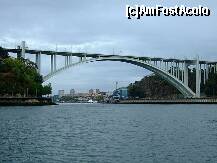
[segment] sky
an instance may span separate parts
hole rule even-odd
[[[76,52],[128,55],[169,58],[192,59],[199,55],[201,59],[213,61],[217,59],[217,2],[213,0],[140,0],[56,0],[21,0],[17,1],[11,0],[0,0],[0,45],[4,47],[16,47],[22,40],[26,41],[28,48],[33,49],[44,49],[55,50],[57,45],[58,51],[65,50]],[[119,87],[126,86],[130,83],[140,79],[146,75],[151,73],[145,69],[124,63],[114,62],[94,62],[92,63],[84,64],[67,70],[62,73],[55,76],[44,84],[51,83],[53,88],[53,94],[57,94],[58,89],[64,89],[67,94],[72,87],[77,92],[86,92],[91,88],[96,89],[98,88],[103,91],[111,91],[115,89],[115,82],[117,81]],[[134,5],[136,4],[148,6],[162,5],[167,7],[171,7],[177,5],[185,5],[191,7],[201,5],[210,8],[211,12],[211,16],[207,17],[167,17],[163,16],[157,17],[143,17],[139,20],[135,19],[126,19],[125,12],[126,5]],[[42,74],[45,75],[50,71],[49,57],[42,55]],[[64,66],[64,58],[58,57],[58,67]],[[34,60],[34,56],[26,55],[27,58]]]

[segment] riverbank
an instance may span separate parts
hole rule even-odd
[[[0,106],[36,106],[51,105],[55,105],[57,104],[53,103],[51,98],[28,98],[30,97],[22,98],[7,98],[3,97],[5,98],[0,97]]]
[[[196,99],[151,99],[135,100],[125,100],[117,102],[119,104],[217,104],[217,98],[200,98]]]

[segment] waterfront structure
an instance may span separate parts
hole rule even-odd
[[[217,62],[212,61],[212,62],[207,61],[203,60],[199,60],[199,56],[193,60],[185,59],[184,60],[173,58],[168,59],[164,58],[154,58],[143,56],[138,57],[136,56],[105,55],[101,54],[90,54],[84,53],[78,52],[80,53],[75,53],[64,51],[39,50],[29,49],[26,48],[26,44],[23,40],[20,47],[19,45],[17,49],[4,48],[5,52],[17,53],[17,58],[25,58],[25,54],[27,53],[37,56],[35,61],[38,68],[38,72],[41,73],[41,56],[46,55],[50,56],[51,62],[51,70],[49,74],[43,76],[43,80],[46,81],[58,74],[72,67],[86,63],[97,61],[115,61],[129,63],[149,70],[154,73],[159,75],[175,87],[187,98],[200,98],[200,86],[202,82],[206,83],[207,80],[211,71],[215,73],[217,72]],[[188,83],[189,73],[188,75],[188,70],[193,68],[197,69],[196,70],[196,91],[194,92],[189,88]],[[57,63],[56,56],[61,56],[65,58],[65,65],[61,68],[57,69]],[[78,57],[80,61],[76,62],[72,61],[72,57]],[[203,71],[205,75],[201,76],[201,71]]]
[[[65,95],[64,92],[64,90],[59,90],[58,93],[59,98],[60,98]]]
[[[76,93],[75,96],[80,97],[89,97],[89,93]]]
[[[54,95],[52,98],[53,103],[54,102],[57,102],[59,99],[59,95]]]
[[[75,91],[76,90],[72,89],[70,91],[70,96],[74,96],[75,95]]]
[[[92,89],[89,90],[89,95],[93,95],[94,94],[94,90]]]
[[[100,90],[98,89],[96,89],[96,94],[100,94]]]
[[[124,100],[128,98],[128,89],[126,87],[122,87],[117,89],[113,92],[113,93],[112,97],[114,98],[118,98],[119,99]]]

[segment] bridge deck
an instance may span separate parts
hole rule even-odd
[[[101,56],[104,57],[115,57],[115,56],[119,57],[121,55],[110,55],[96,54],[78,53],[73,53],[64,51],[60,52],[45,50],[34,50],[26,49],[25,52],[29,54],[38,54],[40,53],[46,55],[52,55],[67,56],[84,57],[86,57],[97,58]],[[181,63],[185,62],[189,64],[194,64],[195,62],[195,60],[184,60],[171,58],[167,59],[163,58],[159,58],[139,56],[138,57],[129,55],[124,55],[121,57],[126,57],[131,58],[143,60],[159,61],[170,62]],[[8,49],[4,48],[4,50],[10,53],[21,53],[22,49]],[[217,62],[201,61],[198,62],[201,64],[212,64],[217,63]]]

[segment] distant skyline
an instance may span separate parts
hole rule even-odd
[[[122,1],[112,0],[108,1],[96,0],[45,0],[21,0],[17,1],[9,0],[1,0],[0,11],[1,26],[0,27],[0,45],[4,46],[9,45],[14,46],[25,40],[30,48],[47,48],[55,50],[57,44],[59,49],[70,49],[74,52],[82,51],[81,52],[110,54],[131,55],[168,58],[175,57],[182,59],[186,58],[193,59],[197,54],[202,59],[212,60],[217,60],[217,15],[217,2],[212,0],[194,0],[189,2],[189,0],[170,0],[134,1],[130,0]],[[97,88],[104,91],[111,91],[115,89],[115,82],[119,80],[119,86],[126,86],[131,82],[138,80],[151,72],[144,69],[129,64],[114,62],[96,62],[82,65],[68,70],[63,73],[56,76],[49,80],[53,87],[55,95],[59,89],[63,89],[68,92],[71,88],[81,92],[86,92],[91,88],[95,89]],[[170,7],[176,5],[196,6],[200,5],[209,7],[211,10],[211,16],[207,17],[143,17],[139,20],[128,20],[125,16],[125,8],[127,4],[131,5],[138,4],[143,4],[149,6],[154,6],[157,4]],[[42,72],[46,74],[49,70],[49,65],[47,65],[48,57],[42,57]],[[59,64],[64,64],[63,59],[59,59]],[[29,54],[27,58],[33,59]]]

